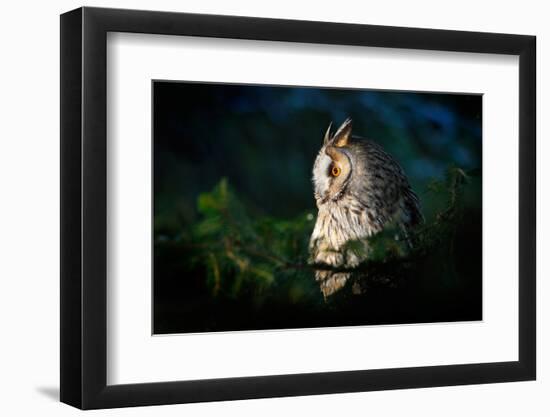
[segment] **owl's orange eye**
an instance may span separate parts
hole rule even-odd
[[[333,177],[337,177],[339,176],[341,172],[341,168],[335,165],[333,165],[331,169],[331,174]]]

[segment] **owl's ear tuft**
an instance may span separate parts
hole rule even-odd
[[[332,121],[329,125],[324,136],[323,145],[327,145],[331,138]]]
[[[347,145],[351,137],[352,129],[352,119],[348,117],[339,128],[334,135],[333,142],[334,140],[334,146],[338,147],[342,147]]]

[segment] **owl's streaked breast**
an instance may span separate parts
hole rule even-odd
[[[365,247],[365,251],[368,249],[366,239],[383,229],[383,223],[375,220],[381,216],[376,217],[372,213],[375,209],[370,210],[350,195],[346,195],[339,200],[327,202],[319,208],[317,219],[310,241],[310,247],[312,259],[315,263],[324,263],[336,266],[347,266],[352,267],[358,265],[362,260],[357,257],[356,251],[345,251],[346,245],[350,242],[362,243]]]

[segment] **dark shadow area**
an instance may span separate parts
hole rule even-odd
[[[60,392],[59,387],[55,387],[51,386],[52,387],[37,387],[36,390],[38,392],[44,396],[54,401],[58,402],[60,398]]]

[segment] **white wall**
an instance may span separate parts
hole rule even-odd
[[[2,415],[26,415],[36,411],[43,415],[75,415],[78,411],[58,402],[58,310],[59,238],[58,233],[59,183],[59,14],[82,5],[79,1],[65,0],[56,2],[4,1],[0,26],[1,35],[0,144],[0,187],[2,199],[0,206],[0,280],[0,320],[2,335],[0,346],[0,408]],[[550,328],[546,322],[550,315],[550,308],[542,301],[550,297],[548,250],[550,246],[550,221],[540,214],[550,209],[550,191],[543,189],[544,180],[550,180],[550,167],[542,167],[542,162],[550,157],[550,147],[541,140],[550,134],[550,125],[542,116],[546,113],[550,86],[543,72],[549,73],[550,31],[544,2],[532,0],[518,2],[466,0],[450,2],[421,0],[372,2],[339,0],[322,4],[318,1],[281,0],[266,2],[250,0],[152,1],[141,0],[107,1],[88,0],[85,5],[317,20],[530,34],[538,36],[538,64],[539,210],[539,306],[539,351],[538,382],[533,382],[291,398],[102,411],[99,415],[214,415],[277,415],[314,414],[319,416],[354,415],[460,416],[467,415],[548,415],[550,408],[547,394],[550,390],[550,364],[545,353],[549,351]]]

